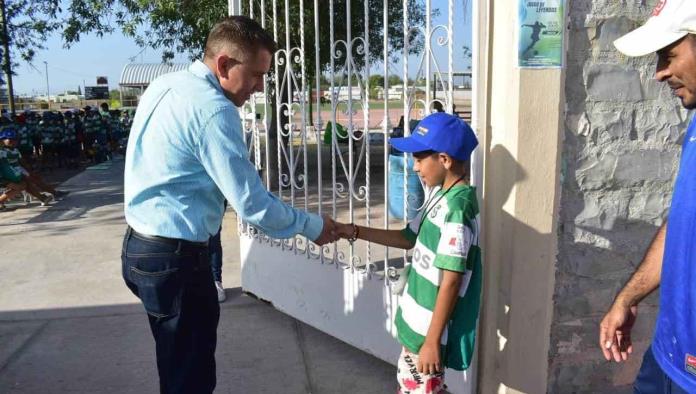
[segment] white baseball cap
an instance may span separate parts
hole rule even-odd
[[[628,56],[643,56],[658,51],[680,39],[690,33],[696,34],[696,0],[658,0],[657,4],[652,12],[652,16],[647,20],[645,24],[614,41],[614,45],[619,51]]]

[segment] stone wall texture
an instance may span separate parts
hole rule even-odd
[[[616,51],[612,44],[615,39],[643,23],[653,8],[655,0],[568,0],[567,58],[565,82],[566,109],[562,163],[562,190],[559,227],[559,249],[554,297],[554,312],[550,339],[548,391],[552,393],[628,393],[644,351],[650,343],[658,299],[656,294],[642,302],[633,336],[637,349],[628,363],[620,365],[605,361],[598,347],[598,324],[619,290],[639,264],[650,241],[668,213],[673,181],[677,170],[683,136],[689,116],[666,86],[654,80],[655,57],[627,58]]]

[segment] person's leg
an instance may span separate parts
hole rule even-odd
[[[26,185],[23,183],[6,183],[6,189],[4,193],[0,195],[0,205],[3,205],[6,201],[10,200],[18,195],[25,189]]]
[[[26,171],[26,175],[30,182],[43,192],[47,192],[56,195],[56,189],[51,185],[47,183],[43,180],[41,176],[36,173],[31,173],[25,170]]]
[[[24,177],[23,180],[26,186],[25,189],[27,193],[41,201],[42,206],[47,204],[54,199],[49,195],[43,195],[41,189],[31,181],[28,177]]]
[[[210,269],[208,252],[205,248],[192,250],[138,237],[128,230],[124,239],[122,255],[122,273],[125,283],[134,294],[140,298],[148,315],[151,330],[155,341],[161,393],[212,393],[215,386],[215,363],[216,331],[219,318],[219,310]]]
[[[208,251],[200,254],[198,264],[193,270],[191,280],[186,288],[182,306],[182,313],[191,316],[185,322],[183,329],[191,334],[183,336],[192,339],[192,352],[194,356],[191,360],[191,367],[195,378],[188,386],[187,392],[203,393],[212,392],[216,384],[216,372],[215,353],[220,309],[210,267]]]

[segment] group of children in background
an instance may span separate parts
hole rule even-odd
[[[46,111],[40,114],[32,111],[25,111],[13,117],[4,113],[0,118],[0,210],[5,210],[5,202],[23,192],[35,197],[44,205],[57,198],[63,197],[66,193],[58,190],[43,180],[39,173],[61,168],[77,168],[82,163],[99,163],[110,159],[115,152],[125,152],[125,143],[131,124],[131,114],[127,111],[109,110],[108,104],[102,103],[99,108],[88,106],[79,111]]]

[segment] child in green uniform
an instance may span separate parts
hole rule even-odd
[[[122,127],[120,119],[121,115],[121,110],[111,110],[109,120],[110,124],[111,146],[111,152],[119,152],[119,143],[123,135]]]
[[[96,156],[98,145],[96,144],[97,136],[100,132],[101,126],[101,118],[96,110],[88,106],[85,109],[83,124],[84,132],[84,147],[87,157],[91,160],[95,162],[97,161]]]
[[[470,366],[473,355],[476,324],[478,316],[482,278],[481,253],[479,245],[479,212],[475,188],[468,184],[469,158],[478,143],[472,130],[465,122],[450,114],[435,113],[423,119],[408,138],[391,138],[392,145],[400,151],[413,153],[415,170],[431,190],[430,197],[417,217],[403,230],[386,230],[347,224],[338,224],[338,234],[350,241],[361,239],[389,246],[413,250],[412,260],[405,272],[407,279],[400,299],[395,321],[402,350],[398,363],[397,380],[402,394],[439,393],[444,390],[444,369],[465,370]]]
[[[41,135],[40,131],[39,124],[41,120],[39,115],[35,113],[30,111],[25,111],[25,120],[26,132],[30,138],[33,149],[34,159],[38,157],[40,153],[41,145]]]
[[[39,123],[39,129],[41,137],[41,167],[43,170],[53,168],[56,164],[55,162],[57,145],[55,139],[55,133],[56,131],[54,121],[54,114],[48,111],[47,111],[42,114],[42,119]]]
[[[21,154],[16,147],[17,143],[17,134],[15,129],[7,128],[0,132],[0,141],[2,145],[0,148],[0,177],[10,182],[14,185],[21,185],[21,187],[12,186],[11,189],[18,190],[25,190],[30,194],[41,201],[42,206],[53,200],[53,196],[42,194],[46,192],[56,195],[61,195],[65,193],[56,191],[54,188],[46,184],[40,177],[30,174],[21,164]]]
[[[79,152],[79,143],[77,137],[77,132],[75,118],[73,112],[69,111],[64,114],[64,129],[63,140],[65,159],[69,168],[74,168],[78,166]]]
[[[26,162],[31,165],[33,161],[33,148],[32,137],[30,127],[27,122],[27,113],[18,114],[16,122],[17,124],[18,137],[19,141],[18,144],[18,148]]]
[[[66,133],[64,117],[63,113],[59,112],[54,115],[53,127],[54,133],[55,159],[58,167],[60,168],[64,167],[67,163],[67,147],[65,139],[65,135]]]
[[[91,113],[90,123],[93,129],[94,137],[94,142],[93,146],[95,162],[99,163],[108,160],[109,124],[105,116],[108,116],[108,112],[105,113],[94,108]]]

